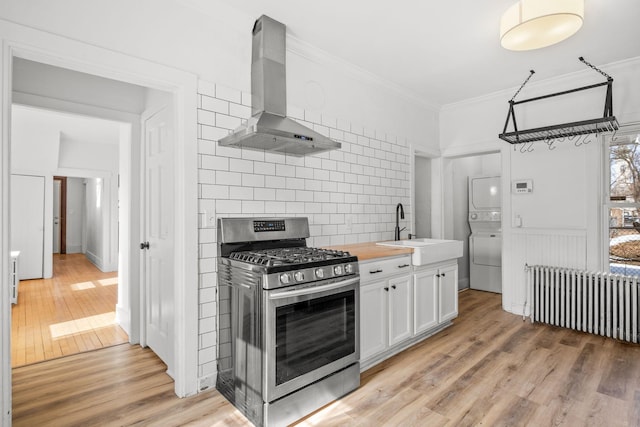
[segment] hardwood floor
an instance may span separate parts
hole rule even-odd
[[[633,345],[582,333],[529,322],[501,310],[499,295],[475,291],[466,291],[460,294],[460,315],[453,326],[410,349],[363,373],[359,389],[298,422],[297,426],[463,426],[479,425],[500,426],[584,426],[640,426],[640,346]],[[216,390],[209,390],[185,399],[177,399],[173,393],[173,382],[164,372],[166,367],[149,350],[127,344],[105,349],[14,369],[13,408],[14,425],[114,426],[131,425],[168,426],[243,426],[249,424]]]
[[[128,336],[115,322],[115,307],[117,300],[117,273],[103,273],[87,260],[83,254],[55,254],[53,265],[53,278],[21,281],[19,285],[18,305],[12,305],[12,366],[15,367],[128,342]]]

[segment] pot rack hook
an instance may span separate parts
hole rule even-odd
[[[535,72],[532,68],[529,75],[521,85],[511,99],[510,102],[514,101],[515,97],[517,96],[527,83]]]

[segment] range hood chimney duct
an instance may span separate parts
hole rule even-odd
[[[341,144],[302,125],[286,116],[286,26],[263,14],[255,23],[252,31],[253,35],[251,72],[252,116],[246,123],[218,142],[222,146],[232,146],[283,153],[299,156],[341,148]]]

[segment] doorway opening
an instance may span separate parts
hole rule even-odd
[[[176,268],[173,280],[173,312],[175,321],[170,323],[176,336],[168,344],[176,356],[175,393],[182,398],[198,391],[197,332],[197,306],[198,288],[184,285],[198,281],[197,237],[197,186],[197,120],[196,116],[197,94],[197,77],[193,74],[168,66],[17,25],[6,28],[9,36],[5,40],[6,54],[2,60],[3,75],[10,77],[3,87],[2,103],[3,117],[10,120],[12,104],[31,105],[34,100],[41,107],[125,122],[131,126],[126,134],[132,139],[124,159],[129,161],[125,168],[129,173],[128,178],[120,171],[119,182],[130,179],[131,183],[120,188],[131,188],[132,193],[120,198],[120,209],[128,212],[129,223],[118,223],[118,234],[130,236],[127,242],[120,241],[119,261],[121,265],[130,262],[126,270],[120,267],[117,273],[138,289],[130,288],[118,295],[118,316],[131,322],[124,329],[130,329],[130,342],[140,342],[143,337],[140,331],[142,321],[145,295],[140,291],[140,242],[142,237],[140,219],[140,158],[141,114],[111,105],[100,105],[95,102],[97,94],[87,80],[102,79],[139,87],[144,95],[160,92],[168,94],[174,107],[172,119],[176,126],[172,160],[176,167],[175,188],[176,202],[172,205],[176,235],[175,250],[177,255],[172,261]],[[57,75],[48,76],[33,87],[53,89],[53,93],[43,94],[20,90],[16,77],[33,77],[33,74],[16,72],[14,64],[27,60],[74,72],[83,86],[83,90],[70,90],[60,83]],[[9,255],[11,234],[9,202],[12,165],[9,158],[12,130],[8,121],[2,135],[3,159],[0,176],[2,200],[2,253]],[[3,423],[10,417],[11,376],[10,361],[11,311],[9,303],[0,307],[2,322],[2,395]],[[122,101],[122,91],[108,91],[106,98],[113,102]],[[153,108],[151,97],[143,99],[143,108]],[[0,264],[3,276],[9,274],[7,262]],[[3,281],[3,292],[8,296],[10,290],[7,282]],[[66,171],[54,171],[56,175],[65,175]]]
[[[121,141],[121,128],[131,128],[128,124],[16,104],[12,109],[12,149],[11,200],[11,230],[22,230],[12,234],[11,247],[18,252],[18,292],[11,311],[12,322],[11,339],[12,368],[128,342],[128,334],[119,324],[116,311],[120,282],[118,275],[119,229],[119,154],[121,142],[126,148],[127,140]]]

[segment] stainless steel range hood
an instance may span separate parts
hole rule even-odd
[[[247,123],[219,141],[219,145],[240,147],[251,149],[285,153],[300,156],[341,148],[341,144],[302,125],[286,116],[286,101],[285,46],[286,26],[263,14],[254,24],[253,32],[251,82],[252,100],[252,116]]]

